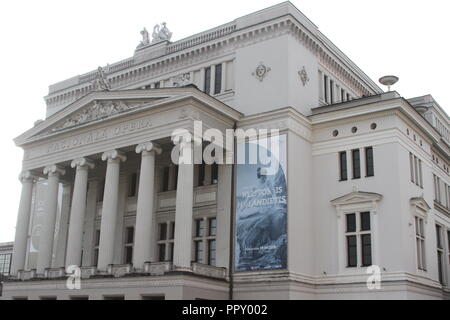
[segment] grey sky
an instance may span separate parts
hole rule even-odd
[[[3,178],[0,229],[0,242],[13,240],[17,211],[21,189],[17,178],[21,168],[22,151],[13,144],[12,139],[31,127],[34,121],[45,116],[45,105],[42,98],[47,94],[48,85],[95,69],[97,66],[115,62],[130,57],[141,38],[139,31],[145,26],[149,31],[157,23],[165,21],[173,34],[172,40],[177,40],[233,20],[238,17],[281,2],[270,0],[244,0],[136,1],[94,0],[60,1],[55,0],[23,1],[2,1],[0,13],[1,70],[2,106],[0,145],[4,155],[0,158]],[[449,2],[442,0],[384,0],[372,1],[350,0],[295,0],[290,1],[313,21],[326,36],[330,39],[376,82],[381,75],[394,74],[400,76],[400,82],[393,88],[407,98],[431,93],[448,113],[450,104],[447,76],[450,70],[448,55],[449,50],[448,33],[450,29]]]

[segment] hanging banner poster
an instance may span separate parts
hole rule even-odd
[[[237,143],[236,201],[235,234],[235,272],[245,271],[281,269],[287,268],[287,163],[286,156],[287,150],[286,145],[287,135],[281,135],[252,141]]]

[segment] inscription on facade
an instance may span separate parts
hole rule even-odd
[[[153,125],[149,119],[141,119],[128,122],[112,127],[104,129],[98,129],[84,134],[71,137],[49,144],[47,148],[45,153],[48,154],[70,149],[81,146],[86,145],[105,140],[119,136],[128,134],[145,129],[149,128]]]

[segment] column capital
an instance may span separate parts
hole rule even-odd
[[[147,142],[138,145],[135,150],[137,154],[141,153],[145,154],[153,151],[158,155],[159,155],[162,153],[162,149],[161,148],[158,144],[151,142]]]
[[[54,174],[64,175],[66,172],[64,168],[58,165],[54,164],[53,164],[45,167],[43,171],[44,175],[56,175]]]
[[[127,158],[123,152],[119,150],[110,150],[103,153],[101,159],[104,161],[109,160],[107,161],[119,159],[119,161],[125,162],[127,159]]]
[[[36,178],[30,171],[26,170],[20,173],[18,178],[21,183],[27,182],[31,182],[35,180]]]
[[[71,162],[71,166],[72,168],[79,167],[87,167],[91,169],[92,169],[95,167],[94,163],[91,159],[83,157],[75,159]]]

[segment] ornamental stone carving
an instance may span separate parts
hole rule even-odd
[[[63,130],[69,128],[75,127],[86,123],[105,118],[127,111],[131,109],[137,108],[141,106],[141,104],[128,104],[121,101],[117,102],[103,102],[95,101],[93,106],[86,108],[80,112],[76,113],[68,118],[61,124],[57,126],[51,130],[53,132]]]
[[[254,76],[261,82],[262,82],[267,75],[271,70],[271,68],[267,66],[262,62],[260,62],[258,66],[257,66],[255,70],[252,74]]]
[[[149,34],[146,28],[144,26],[144,29],[139,33],[141,34],[143,39],[140,43],[137,48],[140,48],[146,46],[150,44]]]
[[[303,66],[302,71],[301,69],[298,73],[302,82],[303,86],[307,86],[306,85],[310,80],[307,72],[305,66]]]
[[[182,87],[188,85],[192,83],[190,75],[190,73],[187,73],[180,75],[173,79],[173,86],[176,87]]]
[[[71,162],[71,166],[72,168],[81,167],[88,167],[89,169],[93,169],[95,166],[93,161],[87,158],[82,157],[82,158],[75,159]]]
[[[102,67],[98,67],[97,73],[94,82],[93,80],[94,91],[109,91],[111,88],[105,73]]]
[[[154,26],[152,37],[152,44],[154,44],[165,41],[170,41],[172,34],[167,27],[165,22],[162,22],[160,25],[158,24]]]
[[[60,166],[54,164],[52,165],[46,166],[43,171],[44,175],[54,175],[58,174],[61,175],[65,175],[66,172],[64,168]]]
[[[126,155],[121,151],[117,150],[110,150],[105,152],[104,152],[101,157],[102,161],[110,160],[114,160],[118,159],[123,162],[125,162],[127,159]]]
[[[19,180],[21,183],[33,181],[35,178],[31,173],[30,171],[22,171],[19,175]]]
[[[135,152],[139,154],[145,152],[150,152],[154,151],[157,155],[160,155],[162,152],[162,150],[160,146],[159,145],[152,142],[146,142],[148,143],[143,143],[138,145],[135,150]]]

